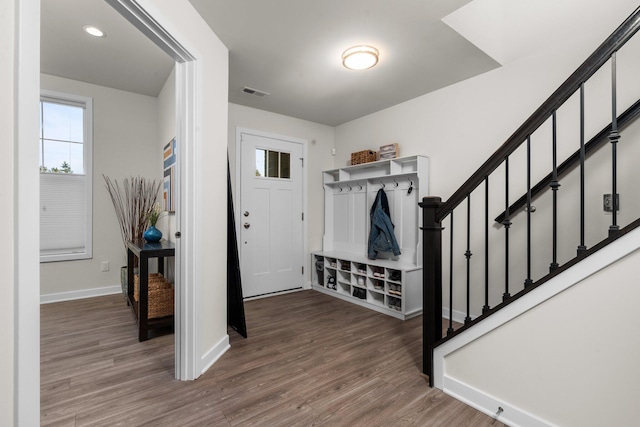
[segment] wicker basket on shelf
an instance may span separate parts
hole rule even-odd
[[[355,165],[365,163],[373,162],[377,160],[377,152],[370,150],[362,150],[364,151],[355,152],[351,154],[351,165]]]
[[[147,318],[150,319],[173,315],[174,305],[174,290],[171,284],[159,273],[153,273],[148,275],[148,313]],[[134,280],[134,300],[139,301],[139,275],[135,275]]]

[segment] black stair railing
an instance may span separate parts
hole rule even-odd
[[[640,30],[640,6],[612,33],[544,103],[527,119],[465,183],[444,202],[438,197],[425,197],[420,205],[423,210],[423,294],[424,298],[423,335],[423,370],[430,378],[430,385],[433,386],[433,349],[448,339],[469,328],[504,307],[640,224],[640,220],[635,221],[620,231],[617,218],[617,181],[618,177],[617,146],[620,139],[619,131],[637,117],[640,110],[639,101],[617,117],[617,79],[616,52]],[[612,219],[607,238],[590,248],[586,248],[584,235],[585,225],[584,205],[585,195],[585,158],[605,141],[605,134],[612,147],[611,162]],[[560,265],[557,254],[559,177],[574,167],[577,161],[580,167],[580,239],[576,257]],[[489,305],[490,280],[495,273],[489,271],[490,246],[489,241],[489,179],[499,166],[504,173],[504,212],[495,220],[504,227],[504,291],[501,302],[493,307]],[[484,215],[485,219],[484,303],[481,315],[472,320],[470,316],[469,302],[473,285],[470,279],[470,262],[472,255],[469,242],[471,214],[471,194],[485,182]],[[611,88],[612,116],[610,124],[585,144],[584,139],[584,85],[604,64],[611,62]],[[545,189],[552,191],[552,222],[549,273],[535,281],[531,278],[531,227],[532,199]],[[466,232],[467,243],[466,252],[466,316],[463,324],[455,331],[453,326],[454,292],[454,232],[453,211],[467,199]],[[557,160],[557,110],[577,92],[580,98],[580,149],[558,166]],[[551,119],[553,164],[551,174],[531,188],[531,135]],[[509,204],[509,157],[526,142],[527,193],[514,204]],[[450,230],[449,255],[449,324],[446,338],[442,337],[443,300],[442,275],[443,270],[442,242],[443,220],[448,217]],[[510,290],[509,253],[526,253],[526,275],[523,289],[512,296]],[[510,247],[509,234],[514,213],[524,207],[526,211],[526,247],[514,249]]]

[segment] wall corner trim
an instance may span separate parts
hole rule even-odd
[[[225,353],[230,349],[229,336],[228,334],[225,334],[223,338],[218,341],[215,345],[208,350],[200,360],[200,367],[198,370],[199,374],[197,375],[199,376],[203,374]]]

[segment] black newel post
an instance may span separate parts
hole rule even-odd
[[[423,236],[423,372],[429,376],[430,387],[433,387],[433,362],[432,351],[434,344],[442,338],[442,229],[441,222],[436,220],[436,214],[442,203],[440,197],[425,197],[419,205],[423,210],[423,226],[422,230]]]

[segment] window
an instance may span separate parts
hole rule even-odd
[[[285,152],[281,152],[257,148],[256,151],[256,176],[263,177],[287,179],[291,179],[290,172],[290,153]]]
[[[42,91],[40,103],[40,131],[39,135],[40,171],[40,261],[44,262],[92,258],[92,98],[47,91]]]

